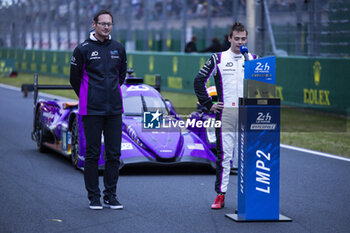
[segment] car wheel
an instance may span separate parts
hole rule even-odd
[[[43,153],[47,152],[48,151],[47,147],[44,146],[44,127],[42,123],[42,113],[40,109],[36,111],[35,126],[35,138],[37,143],[37,147],[40,152]]]
[[[76,117],[73,122],[71,134],[71,161],[74,167],[77,168],[78,159],[79,153],[79,137],[78,122]]]

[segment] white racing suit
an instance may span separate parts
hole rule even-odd
[[[211,75],[213,75],[218,96],[218,101],[224,103],[224,108],[221,112],[216,114],[216,120],[221,120],[222,123],[221,128],[216,128],[216,138],[217,150],[215,191],[218,193],[224,193],[227,191],[227,187],[229,180],[229,176],[231,167],[230,162],[232,160],[232,167],[238,167],[238,113],[239,97],[243,97],[244,65],[244,56],[240,54],[236,54],[229,50],[219,53],[212,54],[203,67],[196,76],[194,82],[194,89],[199,101],[201,105],[205,106],[209,111],[213,104],[206,90],[206,84]],[[248,54],[250,60],[255,59],[255,55]]]

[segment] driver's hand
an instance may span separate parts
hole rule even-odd
[[[219,113],[224,107],[224,106],[223,102],[218,102],[215,104],[213,104],[210,110],[211,111],[215,113]]]

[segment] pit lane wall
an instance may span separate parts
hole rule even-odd
[[[338,58],[298,57],[277,57],[276,62],[276,96],[280,98],[282,104],[301,107],[315,108],[343,114],[350,113],[350,59]],[[146,83],[150,84],[154,84],[156,74],[160,74],[162,78],[162,90],[193,94],[193,79],[199,70],[205,63],[210,54],[159,53],[155,52],[130,52],[128,55],[128,68],[134,68],[136,76],[144,77]],[[71,51],[54,51],[34,50],[12,49],[0,49],[0,60],[9,60],[13,59],[16,70],[22,72],[37,72],[41,74],[63,77],[68,78],[70,70],[70,60],[72,53]],[[1,66],[5,66],[5,62],[1,62]]]

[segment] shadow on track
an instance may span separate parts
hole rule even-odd
[[[208,165],[200,164],[194,164],[188,163],[190,164],[173,164],[169,165],[159,164],[129,164],[122,167],[120,171],[120,175],[124,176],[153,175],[202,175],[200,174],[206,175],[211,174],[209,175],[215,174],[215,170]],[[34,149],[30,152],[37,156],[44,156],[48,159],[53,163],[60,163],[66,165],[74,170],[69,157],[64,156],[57,152],[53,150],[49,150],[49,151],[45,153],[41,153]],[[103,177],[103,170],[99,170],[99,175]],[[83,169],[77,169],[75,170],[83,173]]]
[[[211,174],[209,175],[215,174],[215,170],[209,166],[208,165],[188,164],[183,164],[179,165],[143,165],[128,165],[124,167],[120,170],[120,175],[124,176],[143,175],[202,175],[200,174],[206,175]]]

